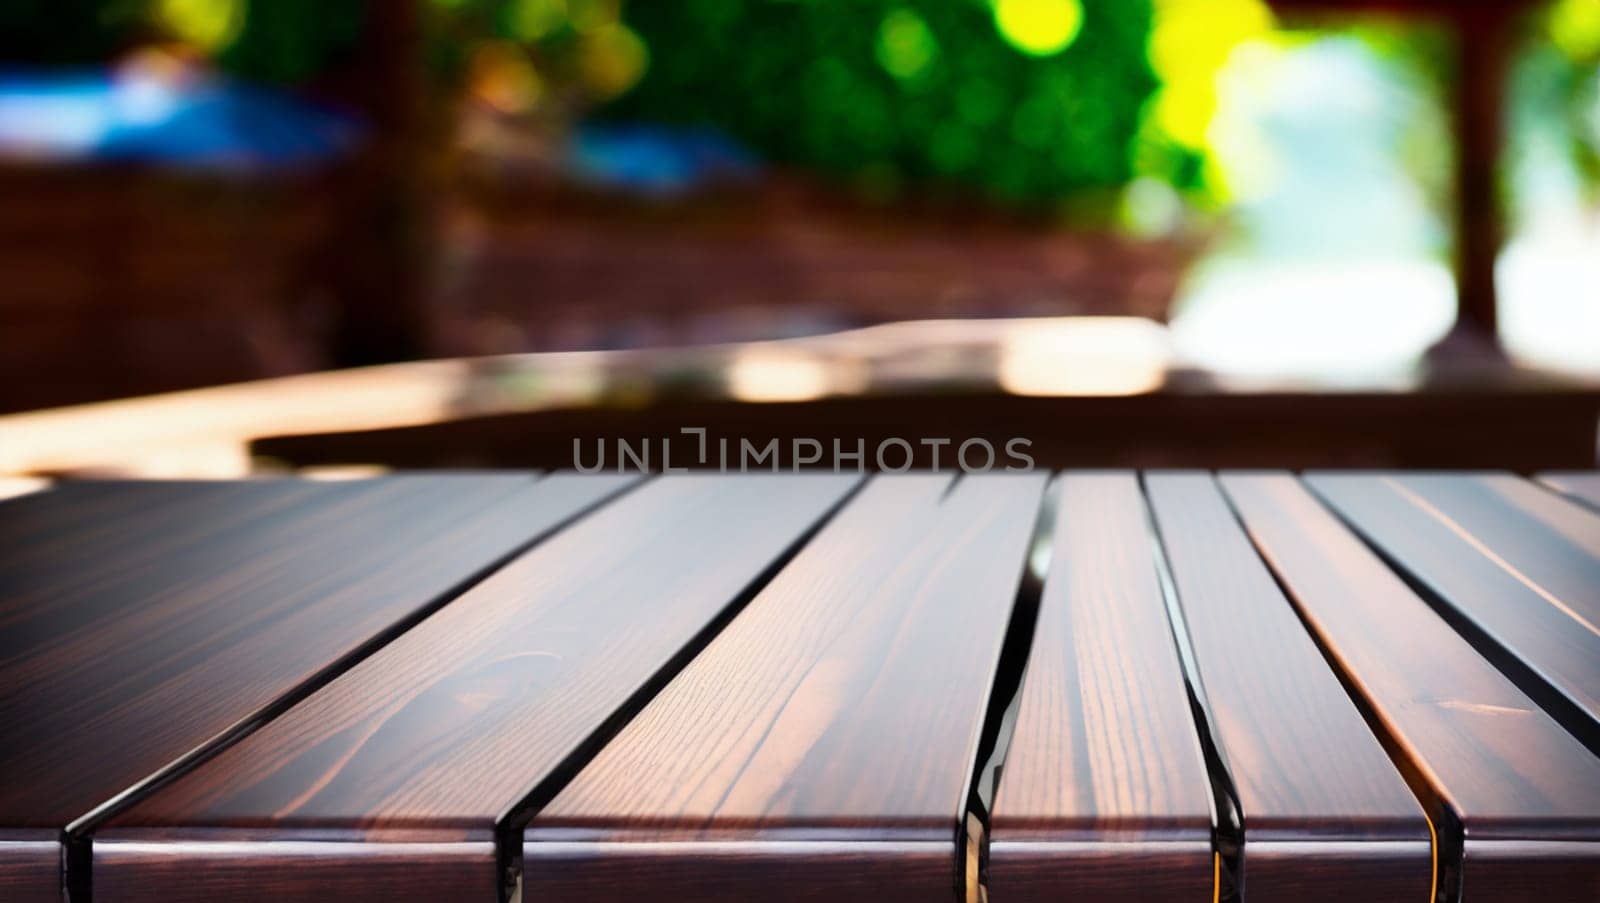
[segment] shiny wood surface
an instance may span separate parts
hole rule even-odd
[[[1501,566],[1526,578],[1525,583],[1542,588],[1555,606],[1581,624],[1600,633],[1600,527],[1600,515],[1510,473],[1481,474],[1409,474],[1396,476],[1396,483],[1412,492],[1411,501],[1438,519],[1454,523],[1481,546],[1478,554],[1497,559]]]
[[[589,900],[782,901],[1307,900],[1563,903],[1600,899],[1600,757],[1588,714],[1554,687],[1563,643],[1581,645],[1599,598],[1600,515],[1552,487],[1499,474],[1070,473],[1046,490],[1046,474],[534,476],[434,474],[342,483],[70,483],[0,505],[0,901],[22,901],[108,901],[282,901]]]
[[[12,903],[60,903],[62,896],[58,875],[62,860],[62,848],[58,839],[47,832],[37,830],[30,832],[12,832],[10,837],[0,837],[0,899]]]
[[[641,486],[520,557],[286,713],[113,821],[95,837],[94,868],[98,900],[202,900],[186,876],[216,867],[238,873],[254,848],[262,876],[280,873],[274,845],[284,840],[369,839],[340,845],[335,853],[355,860],[401,842],[457,842],[492,855],[460,854],[494,884],[494,827],[528,796],[600,742],[636,696],[675,660],[856,484],[855,476],[704,475],[657,480]],[[176,839],[187,869],[149,869],[139,853],[152,839]],[[290,874],[301,894],[334,895],[335,887],[310,884],[318,872]],[[266,838],[234,840],[214,828],[273,829]],[[287,890],[269,885],[250,899],[275,899]]]
[[[1600,749],[1600,516],[1507,475],[1413,474],[1314,474],[1307,477],[1308,484],[1363,537],[1428,594],[1463,631],[1528,693],[1595,749]]]
[[[421,614],[512,552],[618,488],[620,480],[509,476],[412,477],[334,484],[281,481],[238,483],[75,483],[6,503],[0,531],[0,705],[0,828],[39,828],[54,834],[108,812],[113,803],[259,719],[277,704]],[[59,863],[37,879],[59,892]]]
[[[1212,726],[1243,811],[1243,899],[1259,903],[1281,900],[1423,899],[1431,886],[1431,844],[1426,816],[1240,528],[1212,476],[1204,473],[1158,473],[1145,476],[1146,488],[1167,557]]]
[[[1209,784],[1175,642],[1155,568],[1156,551],[1136,473],[1067,473],[1055,489],[1054,540],[1016,721],[991,819],[988,888],[991,899],[1032,903],[1080,893],[1105,901],[1207,899],[1214,889]]]
[[[1447,892],[1465,899],[1559,903],[1600,900],[1600,761],[1462,639],[1290,475],[1223,475],[1223,484],[1250,535],[1279,576],[1297,608],[1390,734],[1405,767],[1445,813],[1434,821],[1462,835],[1446,847],[1461,844],[1440,866]],[[1586,860],[1587,874],[1574,866]]]
[[[988,697],[1044,488],[1042,475],[927,475],[878,477],[775,579],[771,585],[533,820],[524,837],[527,898],[733,900],[757,888],[763,900],[862,898],[911,901],[964,899],[979,848],[963,849],[960,839]],[[693,856],[694,843],[731,843],[729,855]],[[609,880],[574,882],[574,857],[587,861],[586,874],[609,873]],[[762,876],[805,876],[815,870],[826,878],[780,882]],[[901,859],[938,865],[899,870]]]
[[[279,837],[258,842],[187,833],[173,836],[156,835],[114,842],[108,851],[97,850],[93,880],[95,900],[226,901],[233,903],[324,903],[331,901],[395,901],[401,903],[460,901],[495,902],[500,896],[495,843],[491,836],[466,834],[446,842],[437,837],[374,842],[370,836],[357,840],[333,836],[307,842]]]

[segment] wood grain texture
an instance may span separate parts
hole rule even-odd
[[[1426,816],[1274,582],[1232,514],[1211,475],[1160,472],[1146,476],[1147,493],[1159,527],[1216,736],[1239,796],[1243,818],[1243,898],[1261,903],[1279,900],[1424,899],[1431,886],[1432,853]],[[1263,868],[1251,865],[1259,852]]]
[[[727,887],[759,888],[762,900],[817,900],[808,880],[766,882],[746,864],[757,860],[774,875],[824,874],[831,897],[897,900],[960,900],[977,876],[962,865],[968,850],[958,841],[988,697],[1044,487],[1042,475],[927,475],[878,477],[783,571],[763,593],[534,819],[523,837],[527,899],[558,899],[574,893],[595,901],[647,898],[694,901],[727,899]],[[730,856],[675,855],[661,843],[732,843]],[[572,883],[572,856],[588,857],[591,875],[611,870],[615,881]]]
[[[1119,903],[1170,903],[1177,900],[1199,903],[1213,899],[1213,851],[1210,839],[1169,841],[1145,839],[1104,841],[1016,841],[992,839],[989,852],[988,899],[998,903],[1002,900],[1101,900]]]
[[[855,485],[855,476],[699,476],[663,477],[640,487],[520,557],[281,716],[111,822],[96,838],[94,871],[99,903],[133,900],[202,900],[184,876],[217,860],[202,854],[186,869],[150,870],[118,844],[200,831],[213,840],[219,829],[242,828],[240,853],[227,868],[275,872],[274,844],[282,840],[320,841],[331,831],[363,834],[368,843],[343,843],[311,854],[361,870],[366,855],[385,857],[394,831],[407,831],[406,841],[458,842],[473,850],[492,839],[496,824],[602,734],[641,689],[665,669]],[[333,896],[346,880],[321,885],[321,871],[291,875],[300,895]],[[347,899],[395,899],[377,888],[339,893]],[[479,857],[491,886],[497,877],[493,861]],[[264,828],[271,835],[257,843],[247,839]]]
[[[1482,657],[1291,476],[1284,474],[1227,474],[1221,480],[1250,535],[1281,580],[1304,619],[1393,738],[1416,775],[1450,811],[1464,833],[1464,898],[1504,900],[1508,885],[1538,886],[1549,903],[1593,901],[1600,876],[1600,761]],[[1590,867],[1586,874],[1573,866],[1587,857]]]
[[[9,903],[61,903],[62,898],[59,875],[62,857],[62,848],[56,835],[42,831],[13,831],[0,834],[0,899]]]
[[[337,840],[297,841],[280,838],[259,842],[181,836],[140,841],[127,839],[95,844],[94,898],[117,900],[225,900],[231,903],[324,903],[335,900],[380,900],[398,903],[436,903],[440,901],[496,901],[498,894],[495,841],[490,836],[451,842],[409,841],[382,843]]]
[[[338,663],[446,598],[462,583],[621,485],[616,478],[416,477],[329,484],[292,480],[239,483],[73,483],[10,502],[0,528],[0,671],[0,766],[0,827],[37,827],[60,831],[201,750],[215,746]],[[58,887],[54,870],[41,880]]]
[[[1574,499],[1596,511],[1600,511],[1600,471],[1551,471],[1538,474],[1539,481]]]
[[[821,903],[857,899],[883,903],[924,903],[951,899],[951,840],[881,840],[868,844],[852,841],[767,840],[756,844],[743,840],[705,841],[540,842],[531,852],[525,900],[661,900],[721,903],[779,900],[789,903]],[[558,886],[562,896],[543,896]]]
[[[1432,596],[1467,636],[1526,691],[1594,749],[1600,749],[1600,516],[1507,475],[1337,474],[1308,474],[1307,483],[1361,535]]]
[[[1564,903],[1568,901],[1594,901],[1600,898],[1600,859],[1593,842],[1519,841],[1485,841],[1478,844],[1466,864],[1464,881],[1471,890],[1469,900],[1490,900],[1499,903]]]
[[[1518,572],[1559,601],[1550,603],[1580,622],[1600,633],[1600,515],[1526,480],[1510,474],[1494,473],[1473,475],[1406,474],[1396,479],[1434,512],[1460,526],[1509,569]]]
[[[988,887],[991,898],[1026,903],[1080,896],[1109,901],[1209,898],[1213,884],[1209,782],[1155,565],[1156,550],[1137,477],[1131,473],[1067,473],[1058,481],[1052,557],[1042,597],[1014,730],[991,817]]]

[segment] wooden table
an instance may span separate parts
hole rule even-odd
[[[70,482],[0,504],[0,900],[186,901],[678,900],[691,901],[1401,900],[1591,902],[1600,898],[1600,518],[1595,474],[1328,472],[1075,471],[971,474],[419,474],[343,482]]]
[[[1165,328],[1136,318],[1059,317],[1003,320],[912,321],[790,340],[683,348],[538,354],[428,361],[314,374],[0,417],[0,476],[232,477],[297,468],[572,468],[578,442],[591,462],[596,442],[650,444],[659,470],[664,441],[676,466],[694,466],[702,437],[680,432],[698,426],[709,443],[778,443],[786,465],[795,442],[874,448],[886,441],[911,438],[918,468],[952,467],[953,445],[938,458],[917,438],[983,439],[998,449],[1024,438],[1038,467],[1502,468],[1524,472],[1595,467],[1600,382],[1510,365],[1507,361],[1437,360],[1418,372],[1346,377],[1246,378],[1199,370],[1174,359]]]

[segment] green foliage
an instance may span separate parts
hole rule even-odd
[[[471,50],[484,40],[505,39],[512,37],[513,0],[431,0],[426,6],[428,34],[426,53],[430,73],[435,80],[453,88],[463,77]]]
[[[224,70],[251,80],[273,83],[297,84],[327,71],[356,47],[361,33],[364,3],[359,0],[260,0],[248,3],[242,28],[236,40],[222,52],[219,62]]]
[[[516,54],[539,87],[539,112],[561,119],[571,118],[598,98],[610,98],[630,86],[644,67],[647,51],[632,33],[618,27],[621,0],[429,0],[427,20],[427,62],[430,75],[445,95],[472,88],[474,56],[503,64]]]
[[[1523,107],[1547,117],[1557,122],[1570,159],[1592,198],[1600,196],[1600,2],[1589,0],[1559,0],[1547,10],[1546,27],[1551,44],[1536,48],[1522,63],[1516,87],[1525,95]]]
[[[624,20],[650,47],[651,66],[638,86],[603,111],[605,116],[677,124],[717,126],[771,159],[818,170],[884,194],[913,185],[966,189],[1018,207],[1050,207],[1077,192],[1122,185],[1132,177],[1132,148],[1143,106],[1157,85],[1145,53],[1151,22],[1149,0],[1083,0],[1082,30],[1066,49],[1041,57],[1022,52],[998,33],[990,3],[985,0],[636,0],[625,7]]]

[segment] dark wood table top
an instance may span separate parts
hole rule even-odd
[[[554,778],[567,779],[574,759],[593,753],[634,699],[726,613],[858,480],[853,476],[702,476],[651,482],[512,562],[285,714],[115,819],[98,834],[94,865],[96,884],[107,896],[154,901],[193,891],[192,865],[215,856],[239,864],[238,844],[345,835],[372,840],[348,847],[352,859],[385,842],[455,844],[463,887],[476,876],[493,891],[494,828]],[[252,899],[295,893],[297,875],[269,860],[250,881]],[[185,846],[183,862],[148,852],[151,836]],[[548,479],[587,484],[595,478],[557,475]],[[405,872],[390,870],[390,880],[408,882]]]
[[[814,892],[909,902],[937,897],[978,878],[964,867],[967,843],[966,808],[990,689],[1045,481],[1043,475],[888,475],[875,481],[771,585],[533,820],[526,833],[527,890],[534,899],[630,900],[653,894],[680,899],[711,883],[731,900],[763,896],[774,872],[794,875]],[[673,846],[711,844],[704,855],[684,855]]]
[[[1592,475],[1546,475],[1544,484],[1500,473],[1075,472],[1048,474],[407,475],[356,481],[69,483],[0,504],[0,899],[128,901],[739,900],[1249,900],[1413,899],[1587,903],[1600,898],[1600,752],[1594,718],[1600,515],[1577,496]]]
[[[1248,900],[1342,900],[1366,894],[1382,899],[1421,898],[1430,887],[1431,863],[1428,823],[1419,804],[1285,600],[1266,565],[1255,552],[1210,473],[1159,473],[1146,475],[1145,483],[1187,638],[1192,647],[1194,677],[1211,736],[1240,810],[1240,822],[1218,829],[1236,831],[1243,848],[1232,863],[1225,848],[1220,864],[1223,876],[1242,880]]]
[[[0,799],[0,816],[10,825],[61,828],[183,755],[257,716],[261,708],[372,638],[382,636],[460,584],[604,494],[615,478],[581,485],[565,477],[542,483],[498,478],[475,481],[421,478],[382,483],[306,484],[81,485],[18,502],[3,521],[4,569],[0,577],[0,668],[11,691],[0,702],[6,784]],[[51,508],[68,503],[94,509],[92,518],[75,523],[50,520]],[[34,509],[43,530],[33,533]]]
[[[534,480],[527,476],[417,477],[371,482],[79,483],[5,503],[0,530],[0,775],[0,828],[13,836],[55,841],[64,830],[94,823],[117,805],[258,725],[323,676],[391,639],[458,589],[626,482],[625,478]]]
[[[1248,532],[1275,569],[1308,626],[1350,676],[1361,700],[1374,714],[1387,741],[1396,749],[1444,841],[1462,854],[1473,894],[1491,899],[1506,899],[1516,888],[1559,883],[1591,849],[1567,841],[1600,837],[1600,760],[1473,649],[1290,475],[1226,474],[1222,481]],[[1527,843],[1546,846],[1551,856],[1505,865],[1496,853]],[[1455,895],[1462,892],[1463,871],[1439,876]]]
[[[1209,782],[1176,645],[1154,563],[1157,545],[1144,512],[1138,478],[1132,473],[1066,474],[1052,491],[1053,541],[1015,725],[991,819],[989,886],[992,897],[1026,902],[1058,899],[1064,881],[1090,895],[1133,900],[1202,899],[1211,893],[1214,879]]]
[[[1526,692],[1561,710],[1565,720],[1592,748],[1600,748],[1600,517],[1568,503],[1542,488],[1509,475],[1394,474],[1390,475],[1312,474],[1307,483],[1436,603],[1437,607],[1511,673]]]

